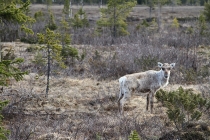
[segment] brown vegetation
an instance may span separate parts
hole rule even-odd
[[[190,16],[197,17],[202,7],[191,8],[192,12],[186,7],[175,7],[175,13],[170,13],[170,7],[163,7],[163,17],[168,24],[164,24],[164,30],[155,33],[150,30],[138,29],[135,27],[142,21],[141,18],[146,18],[149,12],[147,7],[135,7],[131,16],[134,21],[129,25],[128,30],[132,33],[128,36],[116,38],[115,44],[111,44],[111,38],[107,33],[100,36],[95,36],[93,28],[72,30],[72,46],[78,49],[80,54],[85,53],[85,58],[83,61],[75,60],[74,64],[68,65],[67,69],[59,68],[56,63],[52,64],[52,69],[50,80],[50,89],[48,98],[45,97],[46,79],[45,74],[46,70],[45,65],[38,63],[33,63],[35,56],[33,50],[39,45],[33,44],[27,44],[19,42],[8,43],[10,47],[13,44],[16,56],[24,58],[25,62],[21,64],[20,69],[29,71],[29,75],[26,75],[23,80],[17,83],[11,79],[10,86],[4,88],[0,96],[1,100],[9,100],[9,105],[4,109],[3,114],[5,118],[4,124],[11,132],[9,139],[21,140],[25,139],[42,140],[50,139],[51,140],[61,139],[78,140],[86,139],[90,140],[97,139],[105,139],[110,140],[123,139],[127,139],[132,130],[136,130],[143,139],[158,139],[162,136],[167,137],[168,132],[173,135],[174,125],[167,119],[166,109],[159,104],[155,102],[154,113],[147,112],[145,108],[146,104],[146,95],[138,96],[134,95],[131,99],[129,103],[125,105],[125,117],[120,118],[117,106],[117,102],[119,90],[118,78],[126,74],[152,69],[159,70],[156,66],[158,61],[176,62],[176,67],[171,73],[170,83],[164,90],[176,90],[181,84],[185,88],[192,88],[197,93],[202,94],[205,99],[209,97],[209,48],[209,37],[200,39],[196,33],[190,35],[183,33],[185,29],[178,31],[170,28],[172,17],[188,17]],[[91,21],[98,19],[98,7],[84,7]],[[56,19],[61,18],[62,6],[52,6],[52,10],[56,13]],[[44,11],[46,7],[42,5],[31,6],[32,13],[40,8]],[[42,30],[43,24],[38,23],[32,27],[38,32]],[[201,120],[206,123],[209,124],[208,116],[203,116]],[[194,21],[189,23],[196,25]],[[75,10],[79,7],[74,6]],[[209,126],[205,127],[209,130]]]

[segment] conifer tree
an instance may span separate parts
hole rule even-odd
[[[172,6],[172,12],[174,12],[174,6],[179,5],[181,5],[182,1],[181,3],[181,0],[170,0],[170,2]]]
[[[203,13],[206,19],[206,21],[208,21],[209,23],[210,19],[210,2],[209,2],[204,5],[204,9]]]
[[[26,23],[31,23],[35,21],[34,19],[26,15],[25,12],[27,11],[30,4],[30,2],[28,1],[24,3],[20,2],[17,3],[21,6],[16,6],[17,2],[13,0],[11,0],[4,3],[0,3],[0,23],[4,25],[9,25],[7,24],[10,23],[15,23],[22,24],[21,29],[25,31],[27,33],[33,33],[33,31],[27,27]],[[24,74],[26,74],[26,72],[21,72],[16,66],[23,62],[23,59],[19,58],[12,60],[2,60],[1,55],[0,57],[0,75],[1,79],[0,81],[0,85],[7,85],[6,80],[11,77],[16,78],[14,79],[18,81],[22,79]],[[6,27],[8,26],[4,26]],[[1,35],[1,31],[0,33]]]
[[[140,140],[138,133],[134,130],[135,131],[132,131],[129,137],[129,140]]]
[[[69,10],[70,6],[69,8],[70,0],[64,0],[64,4],[63,13],[68,14],[69,14]]]
[[[23,76],[23,75],[27,74],[27,72],[23,72],[14,65],[18,65],[23,62],[23,59],[19,58],[15,58],[17,59],[10,61],[12,60],[2,60],[0,63],[0,85],[3,86],[7,86],[7,82],[8,78],[13,78],[17,81],[18,81],[22,80]]]
[[[62,48],[61,55],[65,63],[67,63],[67,60],[70,56],[72,59],[72,64],[74,60],[74,58],[78,58],[78,53],[77,49],[70,46],[71,41],[71,37],[69,33],[70,27],[68,23],[65,19],[64,17],[61,21],[61,25],[60,29],[61,33],[59,34],[61,34],[61,38]]]
[[[10,4],[0,4],[0,23],[8,26],[5,27],[8,27],[9,23],[16,23],[21,24],[21,28],[28,33],[33,33],[33,31],[31,29],[27,28],[27,24],[35,22],[35,20],[29,16],[25,15],[26,11],[28,11],[30,3],[30,1],[28,1],[24,3],[21,2],[19,5],[21,6],[17,6],[15,2],[11,2]]]
[[[75,14],[73,19],[70,21],[72,21],[72,25],[74,28],[78,28],[87,27],[89,26],[89,21],[88,23],[87,17],[85,12],[81,7],[76,14]]]
[[[178,18],[174,18],[172,23],[172,27],[178,29],[179,27],[179,23],[177,19]]]
[[[114,38],[118,36],[127,35],[128,33],[126,27],[127,29],[126,19],[129,14],[129,13],[136,4],[136,1],[132,0],[128,1],[124,0],[109,0],[107,6],[107,8],[101,8],[101,12],[102,14],[101,18],[97,21],[97,24],[98,28],[102,28],[105,27],[110,28],[112,37]]]
[[[45,0],[47,6],[47,10],[49,10],[49,8],[52,4],[52,0]]]
[[[0,23],[3,25],[8,25],[4,27],[10,28],[8,27],[10,23],[15,23],[22,24],[21,27],[21,29],[25,31],[27,33],[33,33],[33,31],[27,27],[26,23],[30,23],[35,21],[34,19],[26,15],[25,12],[28,11],[28,8],[30,4],[30,2],[28,1],[24,3],[18,1],[19,6],[16,6],[17,2],[17,1],[12,0],[8,0],[3,2],[1,0],[0,3]],[[1,55],[0,56],[0,84],[1,86],[5,86],[8,84],[7,81],[8,78],[13,78],[17,81],[21,80],[23,77],[27,72],[22,72],[17,66],[24,61],[20,58],[17,58],[13,60],[2,60]],[[9,132],[9,131],[3,128],[2,125],[2,121],[3,117],[4,116],[0,115],[0,139],[5,140],[7,139],[6,136]],[[0,114],[4,106],[8,105],[8,101],[0,101]],[[0,32],[0,36],[2,33],[3,32]]]
[[[44,16],[43,18],[44,15],[42,11],[37,11],[34,15],[35,20],[38,21],[44,20]]]
[[[205,18],[203,14],[201,14],[198,19],[198,26],[199,34],[202,36],[206,35],[207,31],[207,27]]]
[[[69,45],[71,42],[70,30],[70,26],[68,22],[66,21],[64,17],[63,17],[61,21],[60,29],[61,39],[62,46]]]
[[[49,14],[50,15],[48,25],[45,27],[48,28],[51,30],[56,30],[57,29],[57,25],[56,25],[53,13],[50,11]]]
[[[9,133],[10,132],[3,127],[2,126],[2,122],[3,116],[0,114],[0,139],[3,140],[7,140],[6,134],[7,136]],[[0,101],[0,113],[2,112],[3,107],[5,107],[8,103],[8,101]]]
[[[160,30],[162,22],[161,16],[162,14],[162,6],[166,4],[168,1],[169,0],[155,0],[155,4],[159,5],[158,6],[158,10],[159,8],[158,13],[157,21],[158,23],[158,30]]]
[[[70,31],[70,27],[69,24],[65,19],[64,17],[61,21],[60,31],[61,37],[62,48],[61,55],[66,65],[68,63],[68,59],[71,58],[71,64],[74,64],[74,60],[76,59],[80,59],[81,62],[83,60],[85,56],[85,51],[80,57],[79,54],[78,50],[70,45],[71,41]]]
[[[154,0],[148,0],[146,4],[149,8],[149,18],[151,18],[152,9],[153,9],[155,5]]]
[[[71,0],[64,0],[64,6],[63,13],[67,15],[68,15],[69,19],[70,18],[72,17],[72,6],[71,8],[72,4],[71,6]]]
[[[62,46],[60,44],[60,34],[53,31],[48,28],[47,28],[45,33],[44,34],[40,33],[37,34],[39,41],[40,44],[46,44],[46,46],[42,48],[47,51],[47,78],[46,93],[46,97],[48,97],[49,87],[49,81],[50,83],[49,79],[51,70],[51,61],[52,59],[57,61],[58,63],[61,67],[65,67],[64,62],[63,64],[61,54]]]

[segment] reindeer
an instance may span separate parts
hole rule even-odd
[[[120,92],[118,101],[118,105],[119,111],[122,115],[124,112],[123,107],[126,100],[130,98],[132,93],[135,91],[138,91],[144,93],[148,93],[147,96],[147,101],[146,110],[148,110],[149,103],[150,101],[151,113],[153,113],[153,108],[154,96],[157,90],[158,90],[162,87],[163,87],[167,86],[169,82],[170,72],[173,67],[174,69],[175,63],[171,63],[171,64],[166,63],[162,64],[163,63],[158,62],[158,67],[161,68],[160,71],[151,70],[143,72],[130,74],[124,76],[119,79],[120,88]]]

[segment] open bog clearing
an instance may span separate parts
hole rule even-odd
[[[119,91],[118,80],[106,81],[98,81],[91,79],[54,78],[52,77],[50,81],[50,86],[49,97],[45,99],[46,79],[43,75],[36,79],[36,75],[32,73],[24,77],[24,80],[5,89],[5,94],[9,93],[10,100],[12,103],[16,103],[10,111],[19,113],[17,109],[21,109],[21,113],[18,115],[14,113],[14,124],[17,125],[17,120],[21,119],[18,117],[22,113],[26,115],[21,120],[23,124],[26,123],[36,123],[36,136],[40,136],[40,139],[45,138],[49,131],[54,132],[58,135],[52,137],[64,137],[72,139],[82,139],[88,135],[92,135],[103,130],[106,135],[111,139],[115,139],[115,135],[119,135],[121,123],[127,123],[127,128],[133,129],[136,122],[132,119],[138,120],[138,124],[142,124],[139,126],[145,135],[150,135],[161,136],[163,129],[173,130],[174,128],[170,126],[166,127],[165,125],[168,121],[165,108],[164,108],[155,102],[154,114],[151,114],[150,111],[146,111],[146,94],[142,94],[141,96],[134,95],[129,102],[126,103],[125,108],[125,118],[119,119],[120,117],[117,106],[117,102]],[[184,88],[192,88],[198,92],[201,85],[189,85]],[[181,85],[169,85],[165,90],[174,90],[176,89]],[[158,125],[155,127],[152,125]],[[90,130],[92,132],[86,132]]]
[[[110,80],[96,80],[93,78],[81,78],[62,76],[63,75],[50,77],[50,89],[48,98],[45,97],[46,83],[46,76],[35,74],[37,73],[31,73],[25,75],[23,80],[19,82],[10,81],[10,86],[4,88],[3,93],[1,93],[1,98],[10,100],[10,104],[5,110],[7,115],[9,115],[3,123],[13,132],[20,131],[29,132],[33,132],[32,138],[41,140],[50,139],[50,140],[61,139],[81,140],[86,138],[90,139],[94,139],[103,132],[103,138],[116,140],[114,139],[128,135],[121,132],[122,128],[132,130],[140,130],[143,135],[148,138],[160,137],[163,133],[174,129],[167,118],[166,109],[162,107],[159,103],[155,102],[154,113],[152,114],[148,111],[146,111],[146,94],[133,95],[129,102],[126,103],[125,108],[125,116],[120,116],[117,107],[117,102],[119,91],[119,86],[118,79]],[[18,42],[14,43],[4,43],[4,45],[15,45],[16,55],[26,58],[26,62],[30,60],[31,53],[25,51],[29,44],[26,44]],[[199,94],[204,92],[208,92],[208,84],[204,84],[202,85],[181,85],[186,89],[192,88],[195,92]],[[176,90],[180,85],[174,85],[170,84],[164,89],[169,91]],[[24,51],[24,56],[22,55]]]
[[[204,6],[176,6],[172,8],[173,7],[168,6],[164,6],[161,11],[162,15],[163,20],[164,19],[178,17],[176,18],[187,17],[195,17],[199,16],[199,15],[204,8]],[[139,19],[148,18],[149,16],[149,7],[145,6],[137,6],[135,7],[134,7],[130,15],[135,18]],[[84,5],[83,8],[87,15],[87,18],[91,20],[98,20],[100,17],[100,11],[99,6],[94,6]],[[62,15],[63,5],[52,5],[51,8],[50,8],[57,18],[62,18]],[[30,8],[31,9],[31,13],[33,14],[37,11],[42,10],[40,11],[46,12],[47,10],[47,9],[46,5],[33,4]],[[73,5],[72,8],[73,11],[73,15],[82,7],[78,5]],[[158,12],[158,8],[157,7],[153,10],[152,11],[151,16],[153,17],[157,17]],[[103,6],[104,8],[107,6]]]
[[[175,67],[171,70],[171,74],[168,85],[162,89],[169,91],[175,91],[181,86],[185,89],[191,89],[196,94],[200,94],[202,98],[209,99],[210,95],[210,54],[209,37],[200,25],[205,25],[197,20],[204,7],[202,6],[177,6],[173,7],[167,6],[162,7],[161,12],[161,26],[157,24],[158,10],[156,6],[152,11],[151,16],[153,20],[149,19],[149,7],[139,5],[133,8],[126,20],[127,28],[123,29],[121,34],[118,28],[119,36],[113,36],[112,32],[112,27],[102,27],[98,26],[96,21],[100,18],[100,11],[99,6],[95,5],[89,6],[84,4],[83,9],[87,15],[89,26],[80,28],[73,25],[76,20],[65,20],[69,23],[68,27],[64,28],[61,19],[66,16],[62,13],[63,9],[63,5],[53,5],[49,7],[55,17],[49,15],[46,5],[31,4],[29,14],[34,17],[34,12],[41,11],[44,13],[39,13],[41,17],[34,23],[30,27],[35,31],[33,35],[21,33],[16,35],[19,30],[15,23],[14,33],[6,28],[4,33],[5,42],[1,42],[2,56],[5,60],[22,57],[25,61],[17,67],[22,71],[28,71],[21,81],[17,82],[13,79],[7,79],[8,87],[0,87],[0,96],[1,100],[8,100],[9,104],[4,109],[2,113],[4,117],[3,124],[11,133],[8,138],[12,140],[21,140],[25,139],[36,140],[127,140],[132,131],[136,130],[143,140],[152,140],[163,138],[162,140],[167,140],[174,135],[176,139],[180,139],[179,134],[188,134],[183,131],[178,132],[177,127],[174,122],[170,121],[165,107],[155,99],[153,113],[146,110],[147,94],[135,92],[124,106],[124,115],[120,115],[117,102],[119,97],[120,92],[118,79],[123,75],[150,70],[161,70],[158,66],[158,62],[172,64],[176,63]],[[55,32],[61,35],[61,43],[67,52],[60,52],[60,50],[51,53],[63,55],[60,59],[66,64],[66,68],[62,68],[52,55],[50,63],[49,92],[48,97],[46,97],[47,76],[47,65],[48,55],[47,46],[39,44],[37,33],[44,33],[45,29],[55,20],[56,27]],[[210,134],[209,110],[205,110],[200,107],[203,114],[189,130],[198,133],[205,131],[205,138],[208,139]],[[72,5],[73,15],[77,13],[80,8],[80,5]],[[182,105],[182,112],[188,120],[190,116],[188,112],[184,110]],[[71,40],[69,45],[64,43],[67,36]],[[166,72],[170,71],[169,67],[161,69]],[[182,120],[186,124],[190,121]],[[152,78],[149,82],[154,82]],[[128,33],[124,34],[125,29]],[[16,42],[8,42],[14,40]],[[64,53],[68,53],[66,57]],[[27,42],[32,44],[23,43]]]

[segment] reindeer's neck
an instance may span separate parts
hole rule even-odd
[[[164,87],[167,86],[168,82],[169,84],[169,79],[170,75],[167,79],[163,77],[165,76],[164,75],[162,71],[160,71],[162,70],[158,71],[157,75],[158,73],[158,79],[160,86]]]

